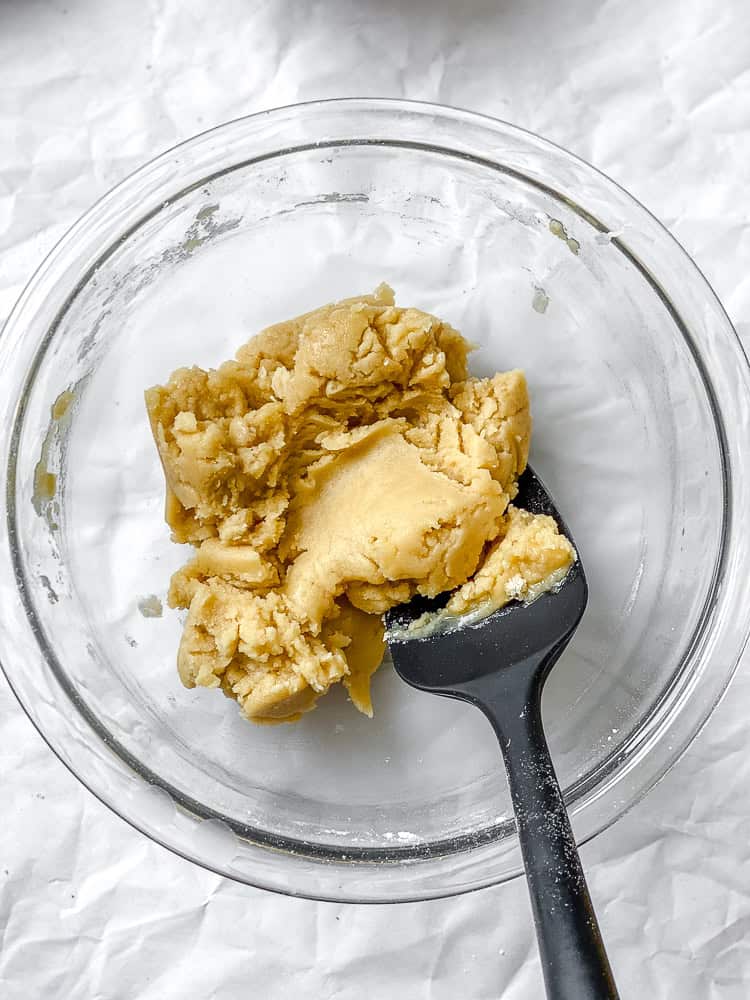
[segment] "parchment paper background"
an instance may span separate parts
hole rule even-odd
[[[489,113],[545,135],[594,163],[639,197],[674,232],[703,268],[750,348],[750,7],[742,0],[568,0],[214,0],[0,0],[0,324],[44,254],[94,199],[155,153],[220,121],[289,102],[336,96],[399,96],[443,102]],[[251,890],[208,874],[147,841],[95,801],[50,753],[0,678],[0,996],[6,1000],[193,1000],[244,998],[322,1000],[536,1000],[544,992],[523,882],[448,901],[372,908],[309,903]],[[687,755],[647,799],[582,853],[624,999],[745,1000],[750,994],[750,664],[747,657],[726,699]]]

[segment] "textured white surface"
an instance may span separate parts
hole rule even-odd
[[[358,0],[305,0],[284,2],[157,0],[136,5],[126,0],[7,0],[0,7],[0,323],[46,251],[93,200],[150,156],[195,132],[230,118],[283,103],[333,96],[401,96],[471,107],[541,133],[596,164],[648,205],[695,256],[750,347],[750,208],[750,13],[742,0],[713,5],[697,0],[579,0],[557,5],[544,0]],[[456,1000],[533,1000],[543,993],[523,882],[448,901],[375,908],[309,903],[253,891],[197,869],[145,840],[95,801],[53,757],[0,680],[0,994],[7,1000],[28,997],[166,1000],[265,998]],[[747,657],[727,697],[684,759],[642,804],[582,852],[623,997],[743,1000],[750,994],[750,727],[744,706],[750,701],[750,661]]]

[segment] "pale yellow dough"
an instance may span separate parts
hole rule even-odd
[[[327,306],[259,333],[217,370],[179,369],[166,384],[146,391],[146,403],[167,482],[166,516],[175,541],[194,544],[195,556],[172,577],[168,603],[189,610],[177,659],[183,684],[218,687],[237,700],[246,716],[256,722],[294,721],[336,682],[342,682],[357,708],[371,716],[370,679],[384,653],[382,612],[418,593],[431,596],[453,589],[449,613],[526,598],[562,578],[575,554],[551,520],[509,507],[527,459],[531,426],[525,377],[521,371],[502,372],[487,380],[467,377],[468,343],[449,325],[419,310],[394,306],[392,291],[384,284],[375,293]]]

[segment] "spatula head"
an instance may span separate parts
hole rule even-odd
[[[478,678],[524,663],[540,662],[551,651],[566,644],[580,621],[586,606],[588,591],[583,568],[578,557],[561,584],[528,604],[513,601],[488,616],[451,630],[445,629],[422,637],[404,630],[426,612],[438,611],[447,601],[449,594],[430,600],[418,597],[407,604],[398,606],[386,614],[387,639],[396,670],[405,681],[421,689],[449,693]],[[548,514],[554,518],[561,532],[575,545],[572,537],[541,480],[528,467],[519,480],[519,492],[513,503],[533,513]]]

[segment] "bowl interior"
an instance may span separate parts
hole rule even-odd
[[[471,364],[477,374],[521,366],[529,379],[534,421],[532,459],[572,529],[590,583],[590,605],[577,634],[549,680],[544,698],[545,726],[560,778],[577,812],[605,790],[680,678],[713,586],[723,539],[723,469],[712,404],[693,353],[657,285],[649,282],[619,240],[554,191],[493,163],[421,145],[331,142],[236,165],[178,194],[137,222],[80,283],[40,352],[18,428],[16,482],[17,563],[51,668],[76,701],[65,710],[84,713],[128,766],[201,815],[252,835],[286,838],[296,852],[363,861],[457,854],[482,838],[498,843],[493,878],[518,868],[509,799],[494,735],[472,707],[409,690],[386,661],[374,681],[375,719],[366,720],[336,691],[295,726],[253,727],[216,691],[182,689],[174,666],[181,616],[165,607],[162,616],[147,616],[150,594],[164,600],[170,574],[189,554],[170,542],[163,518],[163,480],[144,410],[143,390],[182,365],[216,366],[262,326],[388,280],[401,304],[413,304],[447,319],[478,346]]]

